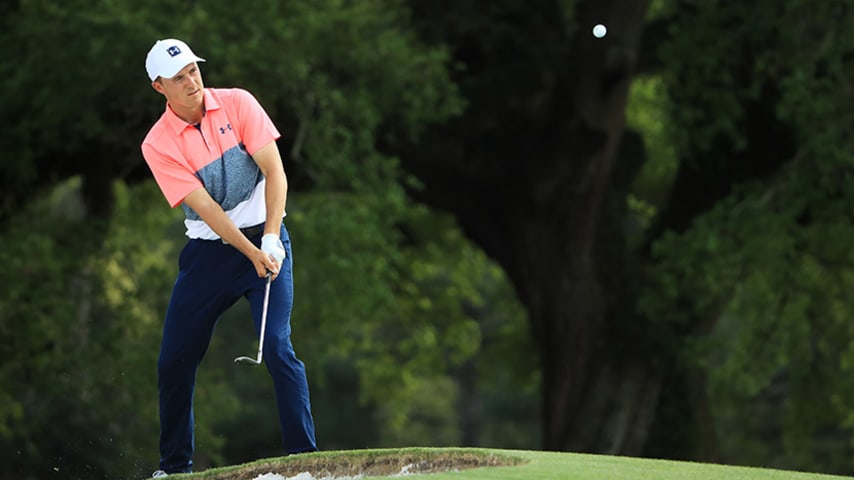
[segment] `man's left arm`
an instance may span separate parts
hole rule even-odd
[[[282,219],[284,215],[288,188],[287,180],[278,148],[275,141],[271,142],[257,150],[252,156],[266,180],[265,199],[267,213],[264,234],[274,234],[278,237],[280,232]]]
[[[280,154],[275,141],[271,142],[257,150],[252,156],[265,178],[265,193],[266,217],[264,231],[262,238],[261,249],[271,257],[280,268],[286,256],[286,252],[280,238],[282,219],[284,214],[287,195],[287,181]]]

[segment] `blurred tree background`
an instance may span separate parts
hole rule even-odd
[[[854,61],[853,7],[845,0],[724,2],[716,0],[559,0],[517,1],[342,0],[225,2],[22,0],[0,4],[3,134],[0,138],[0,279],[0,475],[18,479],[146,477],[157,464],[156,364],[162,319],[184,238],[181,211],[168,208],[141,157],[138,145],[165,105],[147,85],[143,56],[157,38],[182,37],[207,61],[202,67],[206,86],[247,88],[257,96],[285,136],[279,141],[290,183],[287,220],[295,251],[294,345],[308,369],[320,447],[325,450],[408,445],[455,445],[598,452],[854,474],[854,321],[854,185]],[[256,346],[247,307],[240,304],[221,319],[197,385],[197,469],[280,455],[272,390],[264,370],[236,367],[231,360]],[[603,40],[589,34],[596,22],[610,28]]]

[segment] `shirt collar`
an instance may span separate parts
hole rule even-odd
[[[192,125],[186,122],[177,115],[167,103],[165,117],[168,124],[176,135],[180,135],[187,127],[191,127]],[[203,92],[204,96],[203,104],[206,112],[216,110],[221,108],[217,98],[207,87]]]

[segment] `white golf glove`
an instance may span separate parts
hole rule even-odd
[[[286,252],[278,235],[274,234],[265,234],[261,240],[261,250],[271,256],[276,260],[278,266],[281,267],[282,263],[286,256]]]

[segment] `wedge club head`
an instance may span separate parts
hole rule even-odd
[[[261,361],[258,360],[254,358],[251,358],[247,356],[239,356],[241,357],[236,357],[234,360],[235,363],[239,363],[255,365],[260,365]]]

